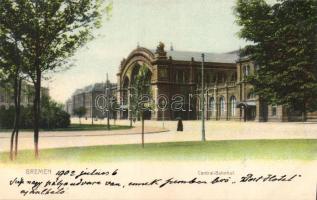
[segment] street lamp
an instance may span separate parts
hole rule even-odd
[[[201,70],[202,77],[201,81],[202,81],[201,85],[202,89],[201,87],[201,92],[202,108],[202,112],[201,116],[202,120],[202,136],[201,140],[204,141],[206,141],[205,132],[205,118],[204,113],[205,115],[205,110],[204,93],[204,60],[205,56],[204,54],[200,55],[202,56],[202,72]]]
[[[94,121],[93,123],[93,99],[94,85],[91,91],[91,99],[90,103],[91,111],[91,123],[93,126]]]
[[[132,88],[133,87],[129,86],[126,91],[127,91],[128,99],[128,117],[130,121],[130,127],[132,127],[132,119],[133,121],[132,116],[132,112],[133,114],[132,110],[131,99],[131,94]]]
[[[106,78],[106,97],[107,103],[106,101],[107,107],[107,129],[110,130],[110,117],[109,119],[110,115],[110,90],[109,86],[108,73],[106,75],[107,80]]]
[[[162,127],[165,128],[165,123],[164,125],[165,117],[165,112],[166,108],[165,107],[167,103],[165,100],[162,100],[161,104],[160,102],[161,106],[164,105],[164,108],[160,108],[162,112]]]
[[[163,117],[162,115],[163,119],[163,125],[162,123],[164,129],[165,127],[164,123],[165,119],[165,108],[163,111]]]

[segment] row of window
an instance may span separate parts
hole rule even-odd
[[[219,83],[223,83],[227,81],[236,81],[237,77],[236,73],[233,73],[229,78],[228,75],[224,72],[218,72],[217,75],[208,74],[208,73],[204,76],[205,80],[203,80],[207,83],[213,83],[217,82]],[[200,83],[201,81],[201,74],[198,74],[197,82]]]
[[[230,108],[230,116],[234,116],[236,115],[236,111],[237,101],[235,96],[231,96],[229,104]],[[219,100],[220,111],[220,115],[223,116],[226,114],[226,106],[225,99],[222,95]],[[216,102],[213,96],[209,100],[209,110],[213,112],[216,111]],[[275,105],[271,107],[271,116],[276,116],[277,114],[277,106]]]
[[[222,72],[218,72],[216,75],[212,75],[207,72],[206,71],[205,78],[205,82],[210,83],[217,82],[236,81],[237,77],[236,73],[234,73],[230,76],[232,77],[227,77],[226,73],[221,71]],[[188,77],[185,75],[187,75],[185,71],[177,71],[175,75],[175,78],[176,82],[186,82]],[[250,75],[251,73],[251,69],[250,65],[244,65],[242,68],[242,72],[244,77],[246,77]],[[198,78],[197,81],[200,82],[201,82],[201,74],[198,74]]]
[[[228,81],[236,81],[237,77],[236,73],[234,73],[230,76],[232,77],[227,77],[227,75],[223,72],[218,72],[216,76],[206,73],[204,77],[205,77],[205,82],[208,83],[220,82],[220,83]],[[177,71],[175,74],[175,82],[178,82],[183,83],[187,81],[188,81],[188,72],[184,71]],[[199,84],[201,81],[201,74],[198,74],[197,81]]]
[[[251,69],[250,65],[245,65],[243,66],[242,67],[242,73],[244,77],[246,77],[250,75],[251,73]],[[254,64],[254,72],[257,72],[260,68],[261,67],[257,64]]]
[[[233,73],[230,78],[229,76],[228,78],[225,72],[219,72],[215,75],[210,74],[207,72],[206,71],[205,78],[205,82],[208,83],[220,82],[232,81],[236,81],[237,77],[236,73]],[[187,73],[184,71],[177,71],[175,74],[175,81],[178,82],[186,82],[188,79],[188,73]],[[246,77],[250,75],[251,73],[251,68],[249,65],[245,65],[242,67],[242,71],[243,77]],[[197,82],[201,82],[201,74],[198,74]]]
[[[234,116],[236,115],[236,111],[237,101],[235,96],[231,96],[230,101],[230,116]],[[220,111],[220,115],[223,116],[226,114],[226,106],[225,99],[222,95],[219,100]],[[215,111],[216,109],[216,102],[213,96],[209,100],[209,108],[211,111]]]
[[[188,77],[186,75],[185,71],[178,71],[176,74],[175,81],[178,82],[183,83],[187,81]]]

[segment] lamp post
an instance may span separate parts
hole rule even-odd
[[[91,109],[91,123],[93,126],[94,121],[93,123],[93,93],[94,89],[92,89],[91,94],[91,103],[90,101]]]
[[[164,125],[165,119],[165,109],[166,111],[165,107],[166,103],[168,103],[164,100],[160,103],[165,106],[163,107],[165,108],[162,108],[162,127],[165,128],[165,123]]]
[[[50,129],[50,120],[51,116],[50,103],[48,99],[48,109],[47,107],[48,111],[48,129]],[[48,91],[49,89],[49,81],[48,83]],[[17,152],[16,151],[16,153],[17,153]]]
[[[163,125],[162,123],[163,127],[164,129],[165,127],[164,123],[165,117],[165,108],[163,111]]]
[[[126,90],[128,97],[128,109],[127,107],[128,111],[128,119],[130,122],[130,127],[132,127],[132,119],[133,121],[132,116],[132,112],[131,97],[132,88],[133,87],[129,86],[128,87]]]
[[[201,73],[202,75],[201,82],[202,80],[201,87],[202,87],[201,90],[202,111],[201,117],[202,119],[202,133],[201,131],[202,136],[201,140],[204,141],[206,141],[205,132],[205,118],[204,113],[205,115],[205,110],[204,93],[204,60],[205,56],[204,54],[200,55],[202,56],[202,69]]]
[[[107,129],[110,130],[110,118],[109,120],[110,114],[110,90],[109,86],[108,73],[106,75],[107,80],[106,81],[106,95],[107,103],[106,101],[107,105]]]

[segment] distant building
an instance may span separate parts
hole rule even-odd
[[[70,99],[68,99],[65,103],[65,109],[64,110],[71,115],[72,115],[73,111],[73,102],[71,97]]]
[[[14,93],[13,88],[11,84],[5,83],[7,84],[3,84],[2,87],[0,85],[0,107],[5,107],[6,109],[10,107],[10,106],[14,106]],[[21,96],[21,106],[23,106],[25,107],[33,105],[34,94],[34,90],[33,85],[26,83],[28,82],[23,81],[22,83]],[[42,87],[41,90],[41,95],[49,96],[49,89],[45,87]]]
[[[86,109],[86,113],[85,117],[88,118],[103,118],[107,117],[107,112],[103,112],[106,110],[104,109],[99,109],[105,106],[105,99],[100,98],[100,99],[97,98],[101,96],[102,94],[105,98],[109,96],[115,98],[116,90],[117,89],[116,84],[115,84],[108,82],[108,84],[104,83],[98,83],[84,87],[85,88],[78,89],[73,93],[72,97],[65,102],[65,110],[72,116],[74,116],[74,110],[81,107],[85,107]],[[115,117],[115,113],[113,112],[109,112],[110,114],[110,118],[111,118]],[[98,108],[97,100],[100,105],[100,108]],[[109,90],[106,88],[109,87]]]
[[[202,80],[201,73],[202,57],[200,52],[176,51],[172,48],[169,50],[164,50],[164,44],[160,43],[156,50],[138,47],[129,54],[127,58],[122,60],[117,76],[118,84],[118,99],[122,99],[121,104],[120,118],[125,119],[130,118],[130,113],[127,108],[129,107],[129,89],[139,71],[140,67],[145,64],[151,72],[150,81],[154,101],[158,105],[159,97],[163,95],[166,96],[169,103],[173,102],[173,97],[177,94],[185,96],[183,111],[178,111],[171,108],[171,104],[168,104],[167,109],[163,111],[158,109],[146,113],[146,119],[163,120],[161,119],[172,120],[180,117],[183,119],[199,119],[201,115],[199,96],[201,92],[201,84]],[[206,97],[205,110],[205,119],[212,120],[271,121],[296,121],[301,120],[301,113],[289,110],[283,106],[269,105],[260,99],[253,91],[253,86],[246,81],[246,77],[256,72],[257,66],[253,61],[246,58],[240,58],[238,50],[226,53],[205,53],[204,76],[205,93]],[[313,120],[317,119],[316,113],[308,113],[308,120]],[[192,98],[187,97],[192,94]]]

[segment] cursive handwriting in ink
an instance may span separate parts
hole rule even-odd
[[[289,175],[285,174],[273,174],[257,175],[250,173],[240,176],[232,174],[230,176],[226,175],[215,175],[199,177],[187,178],[177,176],[164,178],[160,177],[139,177],[128,181],[129,182],[119,181],[118,169],[111,170],[97,169],[90,169],[86,168],[83,170],[70,170],[66,169],[59,170],[55,173],[49,175],[45,180],[42,176],[40,180],[36,176],[20,177],[15,177],[9,180],[9,186],[14,187],[21,188],[19,192],[22,196],[33,195],[61,195],[75,188],[89,188],[93,190],[94,188],[99,187],[99,189],[104,189],[112,187],[119,188],[123,190],[129,187],[132,188],[143,188],[148,187],[165,188],[171,186],[176,186],[181,187],[184,185],[191,185],[192,187],[207,186],[209,187],[216,184],[243,184],[278,183],[285,183],[298,180],[302,176],[299,174],[293,174]],[[139,181],[145,178],[147,178],[147,181]]]
[[[297,177],[301,177],[301,175],[296,174],[292,176],[282,175],[275,175],[269,174],[265,176],[256,176],[252,174],[247,174],[246,176],[242,176],[240,182],[274,182],[287,182],[291,181]]]
[[[188,181],[184,180],[180,180],[173,178],[169,178],[171,179],[167,179],[164,183],[159,186],[161,188],[167,185],[178,184],[207,184],[207,182],[205,181],[201,181],[196,179],[198,178],[194,178]]]

